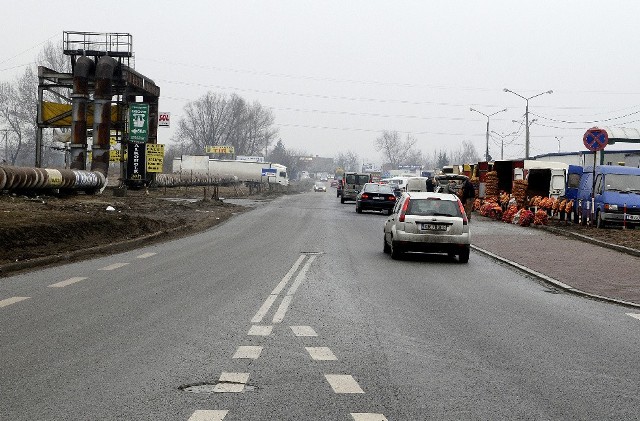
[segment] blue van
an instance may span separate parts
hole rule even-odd
[[[597,227],[602,228],[608,225],[621,225],[625,223],[629,226],[640,226],[640,168],[636,168],[621,166],[602,165],[595,167],[595,184],[593,166],[584,167],[578,191],[578,199],[581,204],[580,209],[583,225],[586,221],[588,216],[595,221]]]

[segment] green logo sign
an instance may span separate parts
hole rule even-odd
[[[145,103],[131,103],[129,106],[129,141],[137,143],[146,143],[148,139],[149,129],[149,105]]]

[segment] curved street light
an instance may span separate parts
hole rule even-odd
[[[525,116],[526,120],[526,132],[525,155],[525,159],[529,159],[529,147],[530,141],[529,124],[529,120],[528,116],[529,112],[529,100],[544,94],[551,94],[553,93],[552,89],[529,97],[525,97],[509,89],[505,88],[502,91],[511,93],[525,100],[526,102]]]
[[[489,162],[489,120],[491,116],[498,114],[498,113],[507,111],[507,109],[506,108],[495,112],[491,114],[486,114],[480,111],[470,107],[470,111],[473,111],[481,114],[486,117],[487,117],[486,134],[486,139],[485,160]]]

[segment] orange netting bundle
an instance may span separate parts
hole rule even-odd
[[[502,222],[512,223],[513,219],[515,215],[518,211],[518,207],[516,206],[509,206],[509,207],[504,213],[502,217]]]
[[[537,211],[536,212],[534,216],[534,221],[533,221],[535,225],[546,225],[548,222],[548,216],[546,211],[542,209],[541,209]]]
[[[530,226],[534,219],[534,213],[526,209],[522,209],[520,213],[520,217],[519,222],[520,225],[525,227]]]

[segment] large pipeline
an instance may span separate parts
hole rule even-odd
[[[111,108],[112,90],[112,81],[117,64],[116,60],[109,56],[104,56],[99,59],[96,69],[96,79],[94,95],[93,141],[91,171],[100,173],[107,177],[109,165],[110,143]]]
[[[48,190],[58,189],[65,190],[78,190],[93,193],[100,191],[106,186],[106,178],[102,173],[83,170],[67,169],[47,169],[27,167],[20,167],[2,166],[0,169],[0,191],[18,192]]]
[[[74,70],[72,100],[72,131],[70,157],[71,158],[70,165],[71,169],[86,170],[87,139],[87,104],[89,100],[89,77],[93,75],[94,62],[85,55],[77,59]]]

